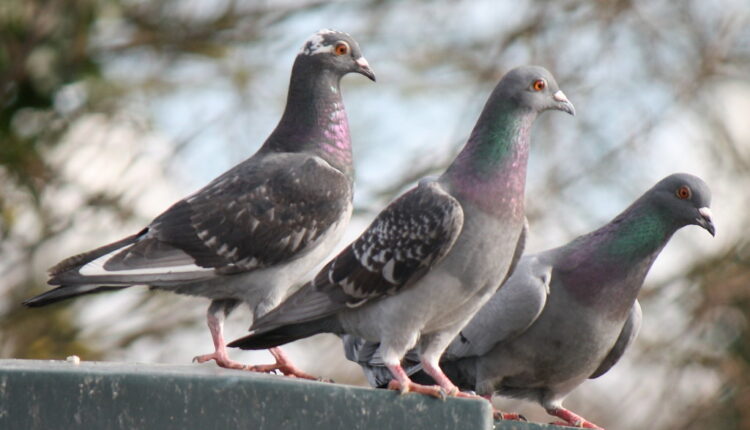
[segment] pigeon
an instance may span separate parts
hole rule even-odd
[[[527,66],[510,70],[493,90],[463,150],[440,177],[423,180],[385,208],[359,237],[332,260],[307,284],[271,312],[254,322],[250,335],[228,345],[245,349],[264,349],[323,332],[348,333],[381,343],[384,361],[394,378],[390,388],[438,396],[462,394],[438,367],[438,359],[453,338],[500,285],[524,243],[524,193],[531,125],[540,112],[553,109],[575,114],[574,108],[549,72],[541,67]],[[413,383],[400,366],[402,356],[418,343],[421,362],[439,385],[427,386]]]
[[[29,307],[43,306],[76,296],[138,285],[212,299],[206,317],[216,351],[194,358],[199,362],[214,360],[221,367],[269,372],[277,369],[286,374],[308,377],[295,368],[280,349],[271,350],[278,363],[267,366],[245,366],[228,358],[223,335],[223,321],[241,302],[247,304],[254,318],[261,316],[279,304],[282,299],[304,283],[303,277],[326,259],[342,236],[352,213],[353,177],[352,154],[348,123],[340,91],[340,79],[348,73],[360,73],[375,82],[375,76],[355,40],[348,34],[326,29],[311,36],[304,44],[293,64],[285,112],[275,129],[256,153],[220,176],[198,191],[174,204],[138,233],[88,252],[68,258],[50,269],[49,284],[58,287],[24,302]]]
[[[561,247],[523,257],[512,275],[450,344],[440,362],[447,375],[464,390],[472,390],[487,397],[495,393],[510,397],[532,400],[542,405],[551,414],[576,427],[599,428],[590,422],[563,407],[562,402],[568,394],[587,379],[597,378],[614,366],[634,340],[641,325],[641,308],[636,298],[650,267],[673,234],[685,225],[697,225],[716,235],[709,206],[711,197],[709,188],[700,178],[687,174],[673,174],[660,181],[608,224]],[[390,378],[377,344],[357,337],[347,336],[344,340],[346,357],[362,366],[371,385],[385,388]],[[405,360],[406,371],[416,380],[430,382],[430,376],[423,373],[415,351],[410,351]]]

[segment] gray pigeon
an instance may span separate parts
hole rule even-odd
[[[452,339],[502,282],[523,245],[524,192],[531,125],[540,112],[554,108],[574,115],[574,109],[547,69],[532,66],[516,68],[505,75],[493,91],[465,147],[445,172],[437,179],[426,179],[385,208],[363,234],[326,265],[312,281],[251,327],[251,334],[228,345],[250,350],[268,348],[322,332],[348,333],[381,343],[385,363],[394,377],[391,388],[434,395],[458,394],[458,389],[439,369],[438,360]],[[421,361],[440,386],[425,386],[412,383],[400,365],[402,356],[415,345],[419,346]]]
[[[700,178],[686,174],[674,174],[662,180],[608,224],[561,247],[523,257],[511,277],[451,343],[440,362],[447,375],[460,387],[488,397],[494,393],[537,401],[551,414],[574,426],[592,428],[596,426],[561,406],[562,401],[569,393],[588,378],[595,378],[605,373],[617,362],[636,336],[641,322],[641,309],[636,298],[650,267],[671,236],[681,227],[692,224],[701,226],[714,236],[715,230],[709,209],[710,191]],[[349,336],[344,339],[347,358],[361,364],[372,386],[383,387],[389,383],[390,376],[376,343]],[[414,350],[409,352],[404,363],[407,372],[417,381],[431,382],[429,376],[422,372]]]
[[[75,296],[138,285],[144,285],[177,293],[206,297],[212,299],[207,318],[216,352],[194,358],[200,362],[214,360],[223,367],[263,371],[278,369],[288,374],[297,372],[279,348],[271,351],[277,360],[276,365],[248,367],[230,360],[227,355],[222,331],[225,317],[241,303],[246,303],[255,319],[274,308],[304,276],[324,259],[341,238],[352,213],[353,166],[348,123],[340,91],[340,78],[349,73],[359,73],[374,81],[375,77],[355,40],[347,34],[330,30],[321,30],[306,41],[294,62],[285,111],[277,127],[254,155],[218,177],[202,189],[173,205],[138,233],[97,249],[67,259],[50,269],[50,284],[59,287],[23,302],[28,307],[42,306]]]

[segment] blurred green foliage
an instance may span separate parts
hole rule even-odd
[[[40,189],[51,179],[42,154],[44,147],[57,143],[69,120],[56,104],[61,89],[70,84],[81,80],[100,77],[100,68],[89,49],[91,32],[99,11],[99,1],[82,0],[74,2],[58,1],[39,2],[18,0],[9,0],[0,4],[0,142],[0,161],[8,180],[13,180],[38,199]],[[3,203],[3,215],[8,211],[8,202]]]
[[[19,240],[16,223],[23,213],[31,211],[44,219],[40,198],[45,187],[55,180],[55,174],[45,160],[45,150],[57,143],[76,114],[60,105],[60,94],[66,86],[85,79],[101,79],[100,66],[89,50],[91,32],[99,14],[100,2],[84,0],[74,2],[9,0],[0,3],[0,182],[0,229],[1,251],[28,254],[51,233],[47,228],[30,240]],[[94,348],[89,348],[78,339],[79,330],[63,307],[52,307],[42,315],[26,312],[18,304],[24,295],[40,287],[29,283],[39,276],[31,276],[0,290],[6,305],[0,308],[0,350],[6,356],[35,358],[62,357],[75,353],[92,358],[102,357]]]

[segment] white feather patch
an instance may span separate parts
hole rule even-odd
[[[213,269],[198,266],[194,264],[151,268],[140,268],[121,270],[108,270],[103,267],[109,259],[114,255],[122,251],[122,247],[102,256],[82,266],[79,270],[79,274],[83,276],[118,275],[148,275],[193,272],[199,272],[212,271]]]
[[[309,55],[313,55],[326,52],[332,52],[334,47],[330,45],[326,46],[323,45],[324,39],[324,35],[328,34],[335,33],[335,31],[328,29],[323,29],[318,32],[310,37],[303,45],[299,53],[300,54]]]
[[[382,270],[382,275],[386,281],[392,284],[396,284],[396,280],[394,279],[395,259],[390,259],[384,266]]]

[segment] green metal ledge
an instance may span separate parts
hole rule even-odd
[[[450,398],[444,401],[419,395],[400,395],[396,392],[309,381],[223,369],[205,365],[182,366],[145,364],[87,362],[78,364],[63,361],[0,360],[0,429],[204,429],[364,429],[488,429],[517,430],[553,429],[552,426],[514,422],[492,423],[490,404],[478,400]]]

